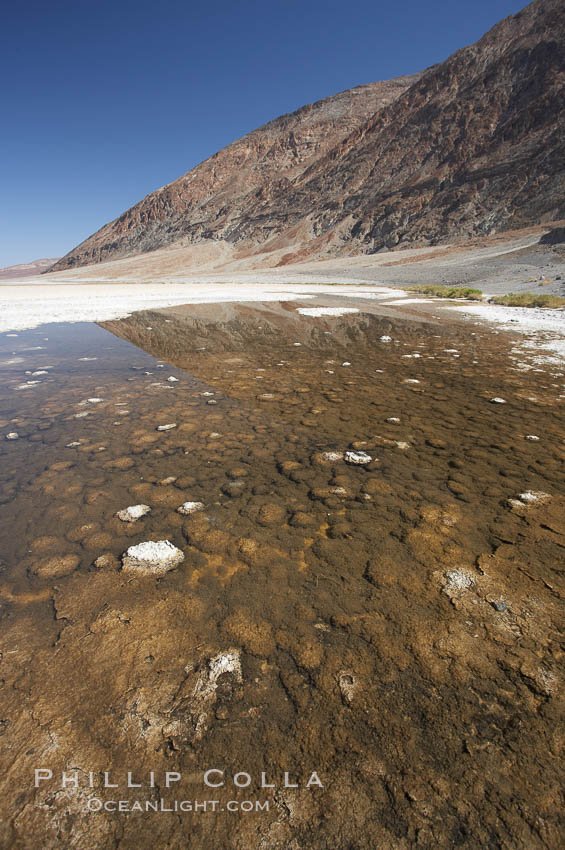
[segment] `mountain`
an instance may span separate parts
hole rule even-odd
[[[293,262],[310,257],[374,252],[399,246],[410,247],[463,239],[565,217],[565,7],[562,0],[536,0],[520,12],[501,21],[473,46],[466,47],[422,74],[353,89],[273,121],[217,153],[178,180],[153,193],[77,247],[55,265],[53,271],[132,255],[180,242],[195,243],[211,240],[236,243],[241,256],[288,247],[282,262]]]
[[[119,258],[165,246],[185,235],[189,235],[191,241],[209,238],[211,227],[218,232],[229,229],[231,223],[253,203],[258,192],[265,191],[267,186],[283,188],[297,178],[314,162],[361,125],[376,112],[400,96],[421,75],[415,74],[388,81],[360,86],[304,107],[293,113],[276,119],[232,143],[175,181],[151,194],[86,240],[57,263],[56,270],[84,264]]]
[[[29,263],[19,264],[6,267],[0,268],[0,280],[34,276],[42,273],[47,270],[57,262],[59,258],[42,258],[34,260]]]

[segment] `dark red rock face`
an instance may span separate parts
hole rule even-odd
[[[247,253],[287,243],[305,255],[323,252],[332,254],[369,253],[398,246],[415,246],[491,233],[565,217],[565,8],[561,0],[536,0],[521,12],[500,22],[474,45],[461,49],[444,62],[421,74],[353,89],[273,121],[217,153],[178,180],[152,194],[92,236],[56,264],[55,270],[127,256],[162,247],[184,238],[191,242],[213,239],[239,243]]]

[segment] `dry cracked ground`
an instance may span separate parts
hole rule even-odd
[[[2,846],[16,850],[140,850],[146,848],[209,850],[407,850],[411,848],[501,848],[531,850],[562,847],[563,577],[565,558],[563,369],[517,362],[510,339],[485,325],[446,321],[394,321],[367,313],[322,319],[301,316],[291,304],[234,308],[218,322],[194,308],[160,310],[104,325],[53,325],[0,338],[0,420],[2,677]],[[167,539],[184,556],[164,572],[124,568],[123,556],[130,546]],[[145,505],[122,520],[117,512]]]

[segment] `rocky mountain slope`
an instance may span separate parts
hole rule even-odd
[[[105,226],[67,255],[57,265],[55,270],[126,256],[163,247],[187,234],[192,242],[208,238],[229,229],[238,217],[243,217],[258,195],[267,191],[271,193],[290,185],[313,163],[384,107],[401,95],[420,75],[414,75],[357,87],[304,107],[291,114],[282,116],[255,130],[221,150],[172,183],[149,195],[139,203]]]
[[[188,243],[215,240],[236,244],[241,256],[288,247],[279,263],[295,262],[310,257],[373,252],[387,248],[416,246],[466,238],[565,217],[565,8],[561,0],[536,0],[521,12],[500,22],[474,45],[462,49],[421,75],[355,89],[278,119],[221,151],[183,177],[151,195],[92,236],[56,264],[55,270],[137,254],[183,240]]]
[[[0,280],[8,279],[12,280],[17,278],[33,276],[41,273],[47,270],[57,262],[59,258],[42,258],[34,260],[29,263],[19,264],[0,268]]]

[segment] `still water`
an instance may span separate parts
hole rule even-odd
[[[52,325],[0,337],[0,434],[3,763],[3,846],[55,848],[261,848],[558,847],[559,718],[565,541],[563,375],[554,367],[524,370],[511,357],[511,341],[484,326],[416,320],[403,322],[365,313],[311,319],[284,305],[262,305],[166,309],[99,325]],[[183,563],[160,578],[121,571],[122,555],[133,544],[167,539],[184,553]],[[92,795],[102,800],[217,800],[219,808],[208,812],[87,813]],[[39,767],[101,776],[111,768],[120,789],[60,787],[53,779],[33,788],[33,770]],[[176,787],[126,788],[127,771],[143,777],[169,770],[182,774]],[[115,514],[139,503],[150,509],[140,520],[124,523]],[[206,788],[201,776],[209,768],[225,771],[226,786]],[[267,801],[268,809],[229,813],[227,802]],[[251,777],[249,788],[237,788],[229,778],[242,771]],[[203,504],[188,517],[177,510],[187,501]],[[306,785],[314,771],[322,784]]]

